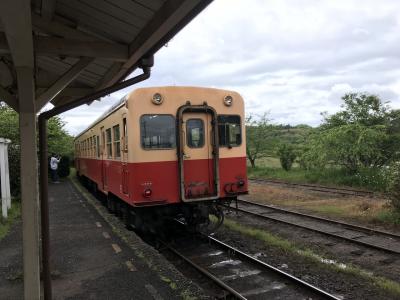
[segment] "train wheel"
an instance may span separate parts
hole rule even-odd
[[[210,219],[208,218],[207,222],[199,224],[198,223],[197,229],[198,231],[208,235],[210,235],[214,234],[223,223],[224,219],[224,213],[221,207],[222,206],[216,205],[218,204],[214,204],[210,206],[209,210],[209,218],[212,214],[213,217],[214,215],[214,220],[210,221]]]
[[[132,225],[132,219],[130,210],[128,206],[128,205],[125,204],[121,209],[121,213],[122,219],[124,223],[126,228],[129,230],[133,230]]]
[[[115,210],[113,200],[111,195],[108,195],[107,198],[107,207],[110,213],[114,213]]]

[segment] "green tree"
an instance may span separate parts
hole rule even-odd
[[[301,158],[302,164],[307,166],[311,166],[317,162],[319,166],[331,163],[334,165],[343,167],[353,173],[357,171],[361,168],[374,168],[389,164],[393,161],[399,158],[400,140],[400,112],[392,109],[385,103],[382,102],[378,96],[361,93],[351,93],[341,97],[344,102],[342,106],[342,111],[332,115],[324,114],[325,119],[319,131],[318,135],[310,139],[310,144],[304,152]]]
[[[329,128],[352,124],[358,124],[366,126],[384,125],[388,126],[392,120],[392,111],[387,103],[383,103],[379,96],[366,93],[348,93],[343,96],[342,99],[344,103],[341,106],[342,110],[335,114],[329,116],[325,113],[323,113],[324,119],[324,124],[322,124],[322,128]]]
[[[276,138],[276,131],[273,125],[270,124],[266,113],[261,116],[258,120],[254,115],[249,115],[246,119],[246,151],[247,157],[251,164],[253,168],[256,166],[256,160],[264,157],[269,156],[274,154],[274,149],[277,143]]]
[[[400,162],[396,162],[391,165],[389,174],[389,183],[388,190],[391,201],[393,207],[400,211]]]
[[[65,122],[59,117],[57,116],[50,119],[48,123],[48,148],[49,154],[53,153],[53,152],[62,156],[67,156],[71,158],[73,157],[73,138],[65,129]]]
[[[282,168],[286,171],[288,171],[291,169],[294,162],[296,158],[296,155],[293,146],[286,144],[281,144],[277,152],[277,153],[279,157]]]
[[[11,139],[11,143],[9,147],[10,188],[13,196],[18,196],[20,192],[20,145],[19,126],[18,115],[15,111],[5,104],[0,102],[0,137]],[[54,152],[58,154],[72,158],[73,152],[73,137],[66,132],[65,128],[65,122],[59,117],[52,117],[48,123],[48,149],[49,153]]]
[[[16,112],[8,106],[0,102],[0,137],[10,139],[11,143],[8,148],[9,169],[10,175],[10,189],[13,196],[18,196],[20,192],[20,158],[19,135],[18,116]]]

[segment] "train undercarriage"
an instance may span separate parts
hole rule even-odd
[[[166,224],[173,220],[183,223],[193,232],[200,232],[210,234],[215,232],[223,224],[224,218],[223,206],[228,205],[235,200],[235,197],[225,198],[214,200],[201,201],[189,203],[180,203],[164,205],[159,205],[143,207],[135,207],[131,206],[116,196],[109,192],[107,195],[97,189],[97,184],[86,177],[78,175],[79,181],[101,201],[103,205],[107,207],[110,212],[120,217],[127,227],[144,232],[149,232],[154,233],[164,230]]]

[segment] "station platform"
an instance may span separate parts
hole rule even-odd
[[[50,220],[51,255],[53,298],[58,299],[180,299],[201,294],[200,290],[185,279],[152,248],[144,243],[132,232],[126,230],[116,217],[108,213],[104,207],[85,190],[72,180],[66,180],[58,184],[49,184]],[[6,237],[0,241],[0,299],[23,299],[23,285],[22,244],[21,222],[16,222]]]

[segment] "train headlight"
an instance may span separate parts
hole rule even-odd
[[[232,96],[228,95],[224,97],[224,104],[227,106],[231,106],[233,104],[233,100]]]
[[[152,98],[152,102],[157,105],[158,105],[162,104],[163,100],[163,98],[161,94],[159,93],[155,93]]]

